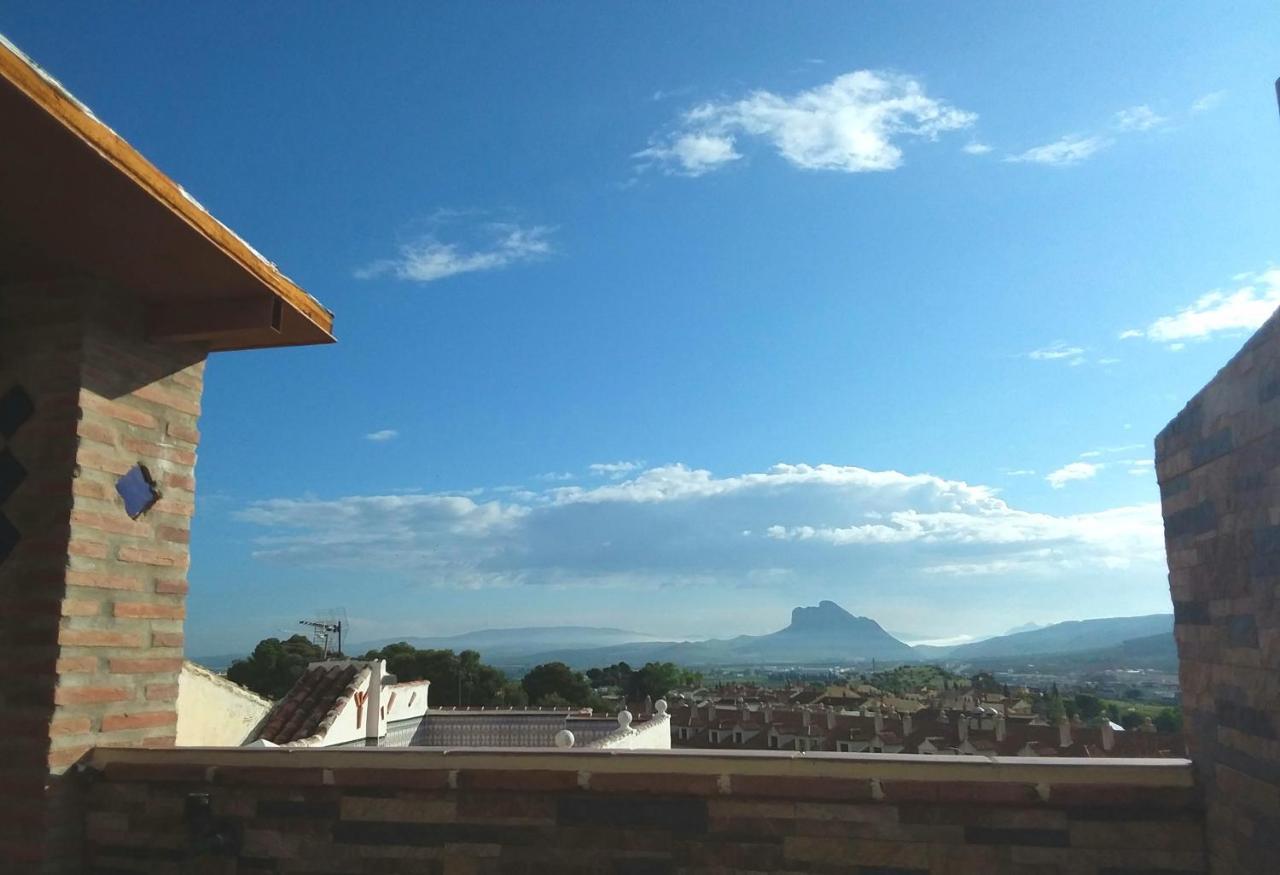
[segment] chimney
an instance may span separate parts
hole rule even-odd
[[[997,715],[995,722],[995,737],[998,742],[1004,741],[1006,737],[1006,722],[1003,715]]]
[[[767,724],[772,724],[773,718],[773,712],[772,703],[766,702],[763,709],[764,717],[764,722]]]
[[[1064,716],[1059,723],[1059,746],[1065,748],[1070,747],[1072,743],[1071,725],[1068,719]]]
[[[962,715],[957,722],[958,737],[961,743],[963,743],[967,740],[969,727],[969,720],[967,715]]]
[[[876,733],[882,732],[884,728],[883,718],[880,712],[878,710],[874,716],[874,729]]]
[[[912,733],[912,727],[913,719],[911,714],[902,714],[902,731],[904,738]]]
[[[705,704],[705,720],[710,721],[715,717],[715,702],[712,700],[708,700]]]
[[[801,714],[802,712],[802,722],[803,726],[807,727],[811,725],[812,715],[808,708],[803,708]]]
[[[365,720],[366,738],[375,741],[385,734],[386,721],[382,709],[383,705],[381,690],[386,672],[386,666],[385,661],[378,659],[368,663],[371,669],[367,696]]]
[[[749,710],[745,702],[740,700],[739,709],[739,722],[744,725],[748,722]]]
[[[1111,721],[1104,716],[1103,720],[1100,727],[1101,740],[1101,744],[1104,751],[1111,751],[1114,747],[1115,739]]]
[[[826,725],[829,730],[835,730],[837,723],[837,718],[836,711],[833,709],[826,712]]]

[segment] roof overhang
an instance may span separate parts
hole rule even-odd
[[[333,342],[333,315],[230,230],[18,50],[0,36],[0,118],[5,132],[0,137],[0,284],[89,278],[100,280],[140,298],[148,308],[151,339],[203,343],[212,351],[326,343]]]

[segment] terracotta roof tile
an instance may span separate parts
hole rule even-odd
[[[319,664],[309,667],[285,696],[270,712],[255,738],[278,744],[287,744],[312,736],[331,712],[336,712],[345,701],[349,686],[354,682],[362,665],[355,663]]]

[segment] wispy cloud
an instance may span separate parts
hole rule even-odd
[[[1018,154],[1008,156],[1003,160],[1007,162],[1022,163],[1032,163],[1053,166],[1071,166],[1089,158],[1111,145],[1111,140],[1100,136],[1067,135],[1053,142],[1032,148]]]
[[[1237,274],[1234,279],[1239,285],[1232,289],[1216,289],[1201,296],[1196,301],[1172,314],[1160,316],[1143,329],[1127,329],[1119,335],[1121,339],[1142,338],[1165,344],[1171,350],[1181,349],[1185,341],[1209,339],[1216,336],[1255,330],[1268,319],[1280,304],[1280,268],[1271,268],[1256,274]]]
[[[384,429],[365,434],[365,439],[374,442],[387,442],[393,440],[399,436],[399,432],[394,429]]]
[[[555,229],[541,225],[524,226],[508,222],[489,222],[483,224],[472,233],[468,242],[446,242],[433,233],[401,246],[398,257],[378,260],[354,272],[358,279],[369,279],[385,276],[416,282],[426,283],[465,273],[503,269],[517,263],[539,260],[553,253],[550,237]]]
[[[642,468],[643,462],[639,460],[621,460],[616,462],[604,463],[594,463],[589,465],[588,469],[592,475],[614,479],[620,479],[629,473]]]
[[[1014,477],[1031,476],[1035,475],[1037,472],[1033,469],[1011,469],[1004,472],[1006,476]]]
[[[1209,111],[1220,105],[1227,95],[1226,90],[1220,90],[1203,95],[1191,103],[1190,110],[1193,113],[1199,113]]]
[[[642,167],[655,166],[674,174],[698,176],[740,160],[739,140],[758,139],[768,143],[785,160],[799,169],[847,172],[883,171],[897,168],[903,162],[902,141],[909,138],[935,139],[941,133],[970,127],[978,116],[927,95],[922,84],[909,76],[879,71],[862,70],[841,75],[818,87],[786,96],[760,89],[738,100],[704,103],[685,112],[669,131],[654,137],[648,147],[634,155]]]
[[[971,155],[982,155],[987,154],[993,151],[993,147],[985,143],[976,141],[972,141],[963,146],[961,151]]]
[[[1116,112],[1114,119],[1116,127],[1122,131],[1147,131],[1167,124],[1169,119],[1156,113],[1148,105],[1139,105]]]
[[[298,566],[402,570],[424,584],[478,586],[531,584],[656,586],[673,584],[737,586],[753,579],[844,589],[850,580],[878,581],[891,572],[902,587],[931,577],[1016,572],[1020,586],[1031,576],[1077,580],[1080,569],[1142,568],[1158,581],[1163,552],[1163,531],[1158,503],[1119,507],[1086,514],[1054,515],[1013,507],[988,487],[933,476],[830,465],[781,464],[760,472],[723,476],[677,464],[644,469],[625,479],[591,486],[554,486],[488,500],[456,494],[432,494],[274,499],[255,503],[238,512],[237,519],[262,528],[254,553],[262,561]]]
[[[561,482],[571,480],[575,478],[574,474],[570,472],[553,472],[547,472],[537,475],[538,480],[546,482]]]
[[[1045,479],[1054,489],[1061,489],[1069,482],[1094,478],[1103,465],[1098,463],[1080,462],[1071,462],[1049,473]]]
[[[1073,366],[1083,364],[1085,350],[1081,347],[1069,345],[1063,341],[1056,341],[1050,345],[1032,351],[1026,354],[1029,359],[1040,361],[1061,361]]]

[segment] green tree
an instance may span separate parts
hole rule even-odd
[[[1062,699],[1058,693],[1055,685],[1054,689],[1047,699],[1046,704],[1045,716],[1050,725],[1056,725],[1060,723],[1064,717],[1068,716],[1066,708]]]
[[[550,704],[549,697],[556,696],[556,703],[563,702],[576,707],[586,706],[591,698],[592,690],[586,678],[580,673],[574,671],[563,662],[552,662],[536,666],[529,671],[522,680],[521,684],[531,704],[540,705]]]
[[[1164,733],[1176,733],[1182,730],[1183,721],[1181,708],[1173,707],[1163,709],[1153,718],[1153,722],[1157,730]]]
[[[1103,713],[1103,703],[1096,695],[1085,693],[1077,693],[1074,697],[1076,711],[1084,722],[1091,722]]]
[[[633,673],[630,665],[623,660],[613,665],[602,668],[592,668],[587,671],[587,676],[593,687],[599,688],[606,687],[612,687],[625,688]]]
[[[1121,717],[1119,722],[1123,728],[1129,731],[1133,731],[1142,725],[1143,721],[1143,716],[1135,711],[1131,710],[1124,713]]]
[[[277,638],[270,638],[260,641],[250,656],[233,662],[227,672],[228,679],[273,700],[282,698],[301,676],[310,662],[323,660],[324,650],[303,635],[294,635],[284,641]]]
[[[456,654],[453,650],[418,649],[405,642],[398,642],[380,649],[370,650],[364,654],[363,659],[382,659],[386,661],[388,671],[401,681],[409,681],[425,679],[431,682],[430,701],[437,706],[487,706],[508,704],[506,692],[508,681],[504,673],[482,662],[478,651],[466,650]]]

